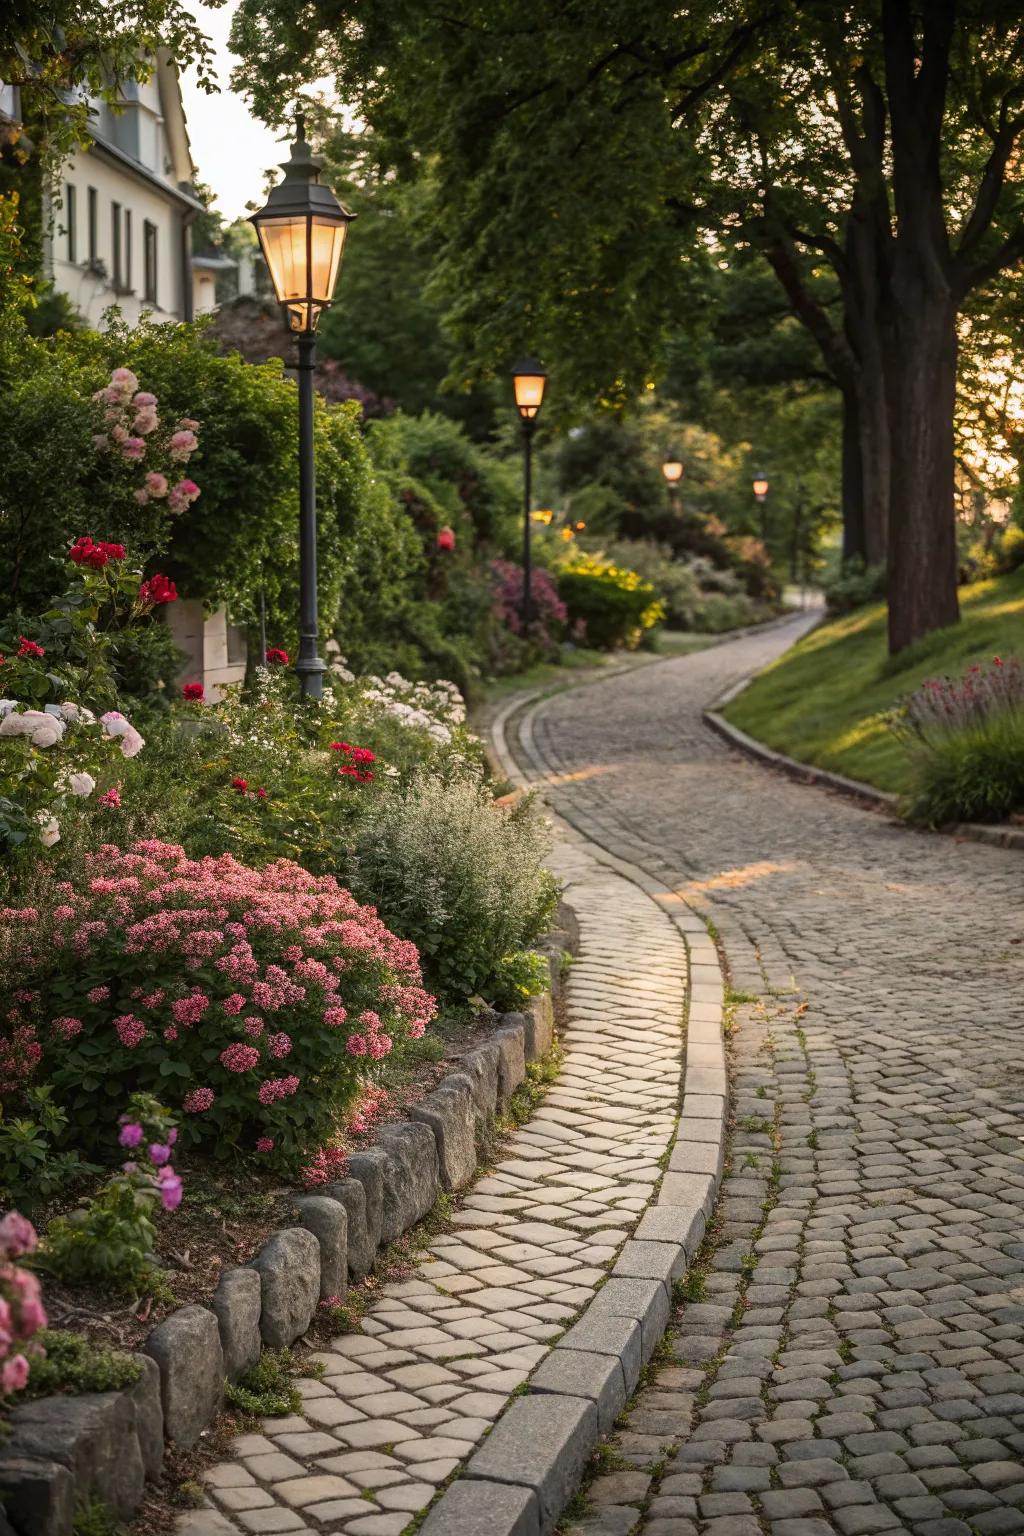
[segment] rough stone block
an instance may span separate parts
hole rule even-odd
[[[566,937],[564,947],[574,953],[578,953],[580,942],[580,925],[575,909],[564,900],[560,900],[557,907],[555,917],[557,929],[563,931]]]
[[[587,1399],[539,1393],[515,1399],[467,1465],[467,1478],[516,1484],[532,1489],[537,1497],[540,1534],[546,1536],[553,1530],[566,1503],[575,1492],[598,1437],[598,1418],[595,1405]]]
[[[439,1191],[439,1174],[437,1149],[432,1129],[420,1122],[405,1121],[383,1127],[380,1135],[380,1149],[385,1153],[383,1188],[382,1242],[390,1242],[418,1223],[434,1205]]]
[[[493,1039],[499,1053],[498,1084],[498,1108],[503,1107],[526,1077],[525,1037],[526,1033],[525,1022],[520,1015],[506,1013],[503,1017],[502,1028],[497,1031]]]
[[[478,1119],[485,1124],[493,1118],[497,1110],[500,1060],[500,1051],[497,1043],[492,1037],[466,1053],[458,1061],[458,1070],[469,1079],[473,1087],[473,1097]]]
[[[600,1431],[603,1435],[612,1428],[628,1397],[623,1369],[618,1359],[612,1355],[568,1349],[552,1351],[543,1361],[530,1379],[531,1390],[580,1397],[593,1401],[597,1410]]]
[[[56,1396],[21,1405],[11,1414],[12,1433],[3,1446],[5,1469],[9,1458],[59,1463],[70,1472],[75,1503],[101,1500],[121,1519],[132,1514],[144,1491],[145,1470],[135,1427],[135,1408],[127,1391],[75,1396]]]
[[[4,1446],[3,1458],[0,1462],[0,1492],[11,1528],[20,1536],[70,1536],[75,1509],[75,1485],[72,1473],[68,1467],[51,1460],[35,1460],[13,1454],[9,1443]]]
[[[316,1309],[320,1294],[320,1252],[318,1243],[312,1232],[301,1227],[278,1230],[265,1242],[251,1263],[261,1279],[261,1332],[264,1342],[273,1349],[288,1346],[308,1328]]]
[[[636,1319],[641,1325],[641,1347],[644,1364],[650,1358],[668,1323],[670,1308],[668,1291],[662,1282],[649,1279],[627,1279],[611,1278],[597,1293],[587,1309],[586,1317],[623,1317]]]
[[[353,1177],[324,1186],[327,1195],[345,1207],[347,1218],[347,1266],[349,1276],[354,1279],[362,1278],[372,1267],[376,1254],[377,1244],[371,1242],[367,1225],[366,1204],[366,1190],[362,1181]]]
[[[365,1216],[367,1245],[372,1245],[372,1256],[367,1268],[372,1267],[374,1257],[382,1242],[384,1177],[388,1162],[385,1152],[378,1146],[351,1154],[349,1161],[349,1175],[362,1183],[365,1195]]]
[[[431,1511],[421,1529],[421,1536],[539,1536],[538,1504],[535,1494],[528,1488],[506,1484],[464,1479],[452,1484]]]
[[[343,1297],[347,1294],[348,1278],[347,1243],[348,1225],[347,1211],[342,1203],[326,1195],[305,1195],[295,1199],[302,1223],[318,1240],[320,1251],[320,1298]]]
[[[714,1206],[716,1184],[713,1177],[706,1173],[667,1172],[662,1181],[657,1200],[658,1207],[668,1206],[699,1209],[708,1217]]]
[[[137,1354],[136,1358],[140,1367],[140,1377],[133,1387],[126,1390],[132,1404],[136,1434],[146,1476],[151,1479],[158,1477],[162,1469],[164,1450],[164,1424],[160,1370],[155,1360],[144,1354]]]
[[[544,992],[528,999],[523,1015],[526,1027],[525,1052],[527,1061],[540,1060],[548,1054],[552,1048],[554,1037],[554,1017],[552,1000],[550,992]]]
[[[685,1273],[686,1265],[685,1251],[678,1244],[670,1242],[633,1239],[624,1243],[612,1271],[613,1278],[646,1278],[660,1281],[669,1289],[673,1280]]]
[[[460,1072],[446,1077],[435,1091],[410,1110],[410,1118],[429,1127],[436,1143],[439,1172],[442,1185],[447,1192],[459,1190],[469,1183],[476,1169],[476,1125],[478,1119],[471,1080]]]
[[[569,1350],[606,1355],[618,1361],[622,1370],[627,1393],[632,1393],[637,1384],[642,1366],[642,1332],[639,1320],[615,1316],[592,1316],[589,1311],[556,1341],[555,1351]]]
[[[224,1360],[217,1317],[204,1306],[190,1305],[179,1309],[152,1330],[144,1346],[145,1352],[155,1360],[160,1370],[165,1435],[183,1449],[190,1448],[220,1408],[224,1382]]]
[[[261,1350],[260,1317],[261,1313],[261,1282],[258,1272],[246,1266],[236,1266],[223,1271],[210,1305],[217,1318],[224,1357],[225,1376],[235,1383],[257,1363]]]
[[[702,1242],[706,1226],[706,1217],[702,1210],[680,1206],[659,1204],[648,1209],[635,1230],[636,1240],[677,1243],[683,1247],[688,1258],[692,1258]]]

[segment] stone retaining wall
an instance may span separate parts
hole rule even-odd
[[[0,1456],[0,1536],[71,1536],[74,1510],[92,1499],[104,1503],[118,1518],[129,1518],[141,1499],[146,1479],[160,1475],[166,1441],[188,1450],[222,1407],[225,1381],[237,1381],[256,1363],[262,1347],[286,1347],[306,1333],[321,1298],[346,1294],[349,1278],[360,1279],[374,1266],[378,1250],[421,1222],[440,1196],[466,1187],[476,1171],[478,1139],[526,1078],[526,1064],[548,1055],[554,1039],[553,997],[560,989],[563,956],[579,935],[572,912],[562,906],[559,926],[539,946],[549,957],[552,989],[530,999],[521,1012],[499,1015],[495,1031],[461,1058],[457,1067],[401,1121],[383,1127],[375,1145],[351,1155],[348,1177],[326,1186],[322,1193],[296,1196],[297,1225],[272,1232],[249,1265],[225,1269],[209,1306],[184,1305],[153,1328],[138,1359],[143,1371],[136,1385],[123,1391],[54,1397],[23,1403],[11,1414],[11,1431]]]

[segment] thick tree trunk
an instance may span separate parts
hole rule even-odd
[[[842,559],[844,563],[857,559],[867,562],[864,520],[862,461],[859,427],[859,412],[856,389],[843,389],[841,475],[842,546]]]
[[[923,285],[895,283],[886,360],[890,427],[893,443],[889,547],[889,649],[893,655],[929,632],[958,622],[956,533],[954,511],[954,416],[957,360],[956,305],[951,295],[930,291]]]
[[[887,560],[891,486],[891,462],[890,429],[882,355],[876,328],[872,325],[871,334],[862,344],[858,382],[858,424],[861,465],[865,563],[870,566],[885,566]]]

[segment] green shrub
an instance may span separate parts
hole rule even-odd
[[[94,1342],[80,1334],[58,1329],[46,1329],[36,1335],[46,1354],[31,1357],[29,1381],[25,1396],[44,1396],[56,1393],[72,1394],[117,1391],[134,1384],[140,1378],[141,1368],[136,1356]]]
[[[426,983],[448,1003],[456,1003],[477,993],[489,998],[502,957],[539,936],[551,916],[556,898],[554,883],[541,864],[550,840],[537,804],[529,797],[510,808],[496,806],[485,787],[475,780],[426,778],[381,805],[380,813],[357,835],[350,875],[353,892],[378,908],[383,918],[419,947]]]
[[[278,1351],[265,1350],[250,1371],[236,1384],[228,1384],[225,1393],[227,1405],[242,1413],[256,1417],[282,1417],[301,1413],[302,1403],[301,1394],[292,1379],[295,1371],[290,1351],[286,1348]]]
[[[824,590],[827,608],[833,615],[842,615],[876,600],[885,594],[885,569],[880,566],[867,566],[862,558],[858,556],[844,562],[838,575],[825,584]]]
[[[96,1166],[80,1160],[76,1152],[58,1147],[68,1125],[68,1116],[53,1100],[51,1087],[43,1085],[28,1088],[23,1095],[20,1114],[11,1116],[0,1104],[0,1202],[6,1208],[15,1207],[29,1216],[59,1192],[65,1192],[79,1179],[98,1170]]]
[[[1003,532],[998,540],[998,564],[1000,572],[1007,573],[1014,571],[1024,563],[1024,528],[1012,523]]]
[[[903,807],[907,819],[933,827],[958,820],[996,822],[1024,808],[1024,668],[1016,657],[995,657],[988,663],[972,663],[960,678],[927,678],[892,719],[893,728],[907,746],[911,768],[911,788]]]
[[[520,949],[503,956],[496,967],[490,1000],[493,1006],[500,1011],[511,1011],[521,1007],[525,1000],[544,991],[550,985],[550,969],[547,957],[535,951]]]
[[[1004,711],[948,735],[945,740],[929,749],[917,748],[912,754],[912,786],[904,806],[907,819],[933,828],[955,821],[996,823],[1024,809],[1024,710]]]
[[[570,625],[585,625],[585,644],[597,649],[636,648],[644,631],[657,625],[664,616],[664,606],[655,595],[654,588],[637,574],[590,555],[580,555],[558,573],[558,593],[568,609]]]

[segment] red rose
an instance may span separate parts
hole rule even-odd
[[[265,659],[268,664],[286,666],[289,662],[289,655],[285,650],[275,647],[267,648],[265,655]]]
[[[19,649],[17,653],[18,657],[28,657],[41,658],[45,655],[45,651],[43,647],[21,635]]]
[[[441,528],[438,532],[436,541],[438,549],[444,551],[450,551],[455,548],[456,538],[454,531],[450,527],[446,526]]]
[[[178,595],[175,583],[161,573],[156,573],[147,580],[143,581],[140,586],[138,596],[141,601],[159,605],[178,600]]]
[[[237,791],[244,792],[248,790],[248,783],[246,779],[241,777],[235,777],[232,781],[231,787]]]
[[[186,700],[203,701],[205,692],[203,683],[194,682],[183,684],[182,691],[182,695]]]

